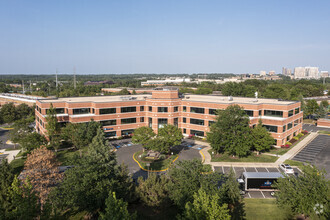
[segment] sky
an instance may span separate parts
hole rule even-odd
[[[140,0],[35,0],[0,0],[0,74],[14,73],[32,74],[55,73],[56,69],[61,73],[72,73],[75,66],[77,74],[101,73],[105,74],[126,73],[258,73],[262,70],[281,72],[282,67],[317,66],[322,70],[330,70],[330,1],[290,0],[263,1],[244,0]]]

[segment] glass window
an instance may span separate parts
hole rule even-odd
[[[148,120],[149,127],[152,128],[152,118],[149,117]]]
[[[121,133],[122,136],[126,135],[130,135],[134,133],[134,129],[128,129],[126,130],[122,130]]]
[[[210,107],[209,112],[209,114],[214,115],[216,115],[216,110],[218,109],[211,109]]]
[[[293,110],[290,110],[288,113],[288,117],[294,116],[293,115]]]
[[[190,130],[190,134],[192,135],[199,136],[204,136],[204,132],[202,131],[194,130]]]
[[[123,118],[125,119],[121,119],[121,124],[129,124],[136,123],[136,118]]]
[[[178,127],[178,118],[174,118],[174,125]]]
[[[283,117],[283,111],[266,110],[264,110],[264,116],[279,117]]]
[[[54,108],[56,114],[64,114],[65,113],[65,109],[63,108]],[[49,109],[46,109],[46,114],[50,113],[49,112]]]
[[[104,109],[100,109],[100,111],[99,111],[101,115],[104,114],[115,114],[116,112],[116,108],[102,108]]]
[[[204,125],[204,120],[191,118],[190,120],[190,124],[203,125]]]
[[[112,119],[114,120],[108,120],[100,121],[100,124],[103,126],[109,126],[116,125],[116,119]]]
[[[295,114],[298,114],[299,112],[299,108],[295,108]]]
[[[163,113],[168,112],[168,107],[158,107],[158,112]]]
[[[140,117],[140,122],[144,122],[144,117]]]
[[[152,106],[149,106],[148,108],[149,112],[152,112]]]
[[[278,133],[277,132],[277,126],[267,125],[262,125],[270,132]]]
[[[184,112],[188,111],[186,110],[186,106],[183,106],[183,112]]]
[[[81,108],[77,109],[73,109],[73,113],[74,115],[81,114],[89,114],[90,112],[90,108]]]
[[[178,106],[175,106],[174,108],[174,112],[178,112]]]
[[[293,123],[291,122],[292,123],[288,123],[287,126],[287,130],[290,130],[292,127]]]
[[[204,108],[192,107],[190,107],[190,112],[193,113],[204,114]]]
[[[283,132],[287,131],[286,130],[286,125],[284,125],[283,128]]]
[[[253,110],[244,110],[246,114],[250,117],[253,117]]]
[[[115,137],[116,135],[116,131],[113,131],[109,132],[104,132],[105,137]]]
[[[216,122],[214,121],[209,121],[209,127]]]
[[[168,119],[166,118],[159,118],[158,121],[158,128],[163,128],[165,124],[166,126],[168,122]]]
[[[186,134],[186,128],[184,128],[183,131],[184,134]]]
[[[297,126],[299,123],[299,119],[298,119],[294,121],[294,126]]]
[[[262,116],[262,110],[259,110],[259,116]]]
[[[187,118],[183,117],[183,123],[186,123],[186,119]]]
[[[144,111],[144,106],[140,106],[140,111]]]
[[[121,113],[136,112],[136,107],[135,106],[133,107],[121,107]]]

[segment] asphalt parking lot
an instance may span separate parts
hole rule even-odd
[[[321,130],[330,131],[330,128],[317,127],[317,126],[310,124],[303,124],[303,130],[307,130],[309,132],[315,132]]]
[[[232,169],[235,174],[236,178],[240,178],[241,177],[243,172],[281,172],[279,168],[277,167],[237,167],[221,166],[217,166],[219,167],[214,167],[214,169],[217,173],[218,172],[226,174],[229,174],[230,170]],[[271,191],[261,191],[257,190],[259,191],[250,191],[244,195],[247,198],[274,198],[271,194],[270,195]],[[295,175],[299,175],[301,172],[297,168],[293,168],[295,173]]]

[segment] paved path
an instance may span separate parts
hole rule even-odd
[[[5,149],[1,149],[3,150],[0,150],[0,155],[4,155],[3,156],[2,158],[0,157],[2,159],[7,158],[9,164],[13,159],[14,161],[14,157],[16,157],[16,156],[20,151],[21,150],[17,150],[5,151]]]

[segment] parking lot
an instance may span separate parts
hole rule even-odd
[[[330,129],[328,128],[318,127],[314,125],[310,124],[303,124],[303,129],[308,131],[309,132],[315,132],[321,130],[330,131]]]
[[[279,168],[277,167],[237,167],[221,166],[217,166],[219,167],[214,167],[214,171],[222,173],[227,174],[230,172],[231,168],[235,174],[236,178],[241,178],[243,172],[281,172]],[[257,190],[259,191],[250,191],[247,193],[245,195],[246,198],[273,198],[275,197],[271,196],[271,191],[261,191]],[[299,175],[301,173],[299,169],[295,168],[293,168],[295,173],[295,175]]]

